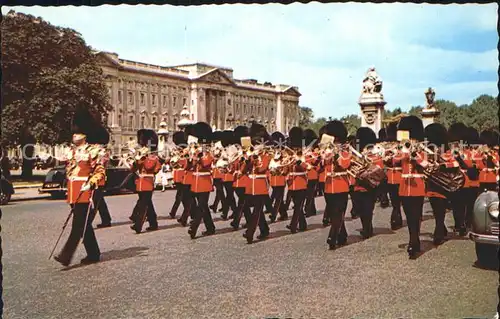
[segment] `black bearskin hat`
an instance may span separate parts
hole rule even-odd
[[[391,142],[397,141],[397,123],[395,122],[391,123],[386,127],[386,141],[393,141]]]
[[[354,135],[349,135],[346,140],[350,145],[354,147],[356,144],[356,136]]]
[[[377,142],[377,138],[373,130],[367,127],[361,127],[357,130],[356,135],[356,139],[359,144],[359,150],[361,151],[366,147],[369,145],[375,145]]]
[[[423,124],[421,119],[415,116],[408,116],[400,119],[397,128],[398,131],[409,131],[410,139],[413,139],[419,141],[423,141],[424,139],[424,129]]]
[[[290,147],[302,147],[303,131],[300,127],[292,127],[289,132],[288,137],[288,142]]]
[[[139,145],[144,147],[148,147],[153,151],[157,150],[158,144],[158,137],[155,131],[151,129],[141,129],[137,131],[137,141]]]
[[[87,142],[90,144],[108,145],[110,139],[110,135],[108,131],[104,126],[100,125],[94,128],[93,128],[91,132],[87,135]]]
[[[433,123],[425,127],[425,137],[428,141],[429,143],[434,145],[440,149],[443,145],[447,151],[448,147],[448,133],[446,129],[442,124],[437,123]]]
[[[222,141],[223,137],[223,132],[221,131],[216,131],[212,133],[212,136],[211,141],[214,142]]]
[[[222,137],[221,142],[224,147],[226,147],[232,144],[234,144],[234,135],[233,131],[229,130],[226,130],[221,132],[222,133]]]
[[[174,133],[173,134],[172,139],[175,145],[179,146],[182,145],[186,145],[187,143],[187,139],[185,133],[182,131],[178,131]]]
[[[272,132],[271,138],[275,145],[283,145],[286,139],[284,135],[281,132],[277,131],[273,133]]]
[[[466,136],[466,141],[468,145],[473,145],[478,144],[480,143],[479,138],[479,133],[476,129],[472,127],[468,127],[467,129]]]
[[[383,142],[387,141],[387,132],[385,128],[383,128],[379,130],[378,135],[378,140],[379,142]]]
[[[249,133],[253,144],[259,142],[263,143],[268,141],[269,139],[269,135],[267,132],[266,128],[262,125],[255,122],[253,122],[249,130]]]
[[[321,137],[324,133],[325,134],[335,137],[335,143],[343,143],[346,141],[348,133],[346,128],[344,124],[341,121],[335,120],[329,122],[319,130]]]
[[[452,142],[465,141],[467,136],[467,127],[465,124],[461,123],[454,123],[449,127],[448,132],[448,137],[450,142]]]
[[[316,133],[311,129],[306,129],[303,134],[304,136],[305,144],[308,148],[309,146],[313,147],[316,147],[319,143],[318,137]]]
[[[490,130],[485,130],[481,132],[480,136],[480,140],[482,144],[485,144],[490,147],[493,147],[498,145],[498,136],[494,131]]]
[[[244,137],[248,137],[249,135],[249,131],[248,127],[244,126],[239,126],[234,129],[234,143],[237,144],[241,145],[241,138]]]
[[[198,143],[201,144],[207,144],[211,142],[212,135],[212,129],[208,123],[204,122],[197,122],[193,127],[193,134],[192,135],[198,138]]]
[[[83,134],[87,136],[98,126],[100,125],[95,119],[88,109],[84,108],[78,108],[75,112],[73,116],[71,130],[72,134]]]

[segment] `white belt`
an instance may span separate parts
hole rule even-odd
[[[183,171],[185,170],[181,168],[179,169],[173,169],[173,171]]]
[[[308,174],[305,172],[291,172],[287,175],[292,176],[304,176]]]
[[[249,178],[254,179],[263,178],[267,178],[267,175],[259,174],[253,174],[249,175]]]
[[[391,167],[387,167],[388,171],[389,170],[401,171],[403,169],[400,167],[393,167],[395,168]]]
[[[486,168],[484,169],[485,171],[494,172],[498,170],[498,168],[497,168]]]
[[[328,177],[343,176],[349,174],[346,172],[327,172],[326,176]]]
[[[402,176],[401,174],[402,178],[422,178],[426,176],[422,174],[402,174]]]
[[[72,176],[68,178],[70,179],[68,180],[73,181],[87,181],[89,177],[87,176]]]
[[[209,172],[193,172],[193,175],[196,176],[210,176],[213,174]]]
[[[139,177],[155,177],[155,175],[153,174],[139,174]]]

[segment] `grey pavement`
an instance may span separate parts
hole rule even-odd
[[[97,264],[83,266],[76,264],[86,255],[83,246],[79,247],[72,266],[67,269],[48,257],[69,211],[63,200],[44,200],[15,202],[3,207],[2,227],[5,318],[312,318],[438,318],[493,317],[497,302],[498,272],[475,267],[474,243],[466,239],[453,237],[439,248],[433,248],[431,236],[435,222],[427,212],[422,227],[422,246],[425,252],[416,260],[409,260],[406,251],[408,233],[406,227],[394,232],[389,229],[390,208],[382,209],[377,205],[374,224],[376,236],[363,241],[359,235],[360,220],[347,221],[348,245],[330,252],[325,242],[329,231],[321,226],[322,215],[308,218],[309,231],[292,235],[285,227],[287,222],[271,224],[271,238],[248,246],[241,231],[232,232],[228,221],[216,221],[217,235],[191,240],[185,228],[179,226],[175,220],[166,218],[174,197],[174,191],[154,193],[154,202],[160,218],[160,230],[136,235],[129,227],[128,217],[136,200],[136,195],[121,195],[106,198],[114,221],[114,227],[96,230],[103,261]],[[324,207],[324,200],[318,197],[317,206],[321,212]],[[447,215],[447,224],[452,225],[451,215]],[[100,223],[99,216],[93,223]],[[66,233],[58,249],[63,245]],[[424,211],[430,210],[427,203]],[[204,227],[200,226],[199,237]]]

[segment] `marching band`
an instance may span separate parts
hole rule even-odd
[[[221,203],[223,220],[232,219],[230,225],[236,230],[240,229],[241,217],[245,218],[243,237],[252,244],[258,226],[258,239],[264,239],[272,233],[269,225],[277,221],[291,220],[286,227],[293,233],[307,230],[307,217],[317,215],[315,200],[321,193],[327,205],[323,215],[323,227],[330,227],[326,242],[330,249],[346,244],[349,236],[345,226],[345,214],[351,199],[353,217],[359,217],[362,226],[361,235],[365,240],[374,235],[372,220],[377,198],[385,199],[385,207],[389,198],[392,205],[390,224],[392,230],[402,228],[405,214],[409,233],[408,256],[413,259],[420,251],[420,224],[422,220],[424,199],[428,197],[435,218],[434,245],[443,244],[448,232],[444,220],[450,201],[455,225],[453,231],[464,237],[470,225],[474,202],[481,191],[497,189],[499,166],[498,146],[499,134],[488,130],[480,133],[460,123],[454,124],[448,129],[436,123],[424,127],[419,117],[407,116],[383,129],[380,140],[370,128],[360,127],[354,136],[349,136],[343,122],[332,120],[319,130],[319,137],[314,131],[293,127],[286,137],[277,131],[269,135],[264,126],[253,122],[250,128],[241,125],[232,130],[214,132],[207,123],[199,122],[173,134],[174,147],[163,153],[157,149],[158,137],[153,130],[140,130],[137,134],[138,150],[131,150],[128,163],[136,181],[136,188],[139,198],[130,218],[135,223],[130,227],[139,234],[146,219],[149,224],[147,231],[158,230],[157,216],[153,205],[154,177],[164,163],[172,167],[176,194],[169,216],[175,219],[181,203],[184,209],[176,221],[187,228],[191,238],[195,239],[202,220],[205,227],[202,236],[215,235],[216,230],[211,211],[217,213]],[[81,262],[95,262],[99,260],[99,248],[91,224],[99,205],[94,203],[103,201],[99,191],[105,181],[106,153],[104,147],[107,132],[90,127],[84,129],[77,127],[73,138],[74,146],[68,161],[68,199],[74,217],[70,236],[62,252],[54,258],[64,265],[68,265],[81,237],[89,256]],[[102,222],[106,227],[111,221],[104,212]],[[210,193],[216,191],[213,204],[209,205]],[[293,203],[293,213],[289,219],[288,206]],[[74,123],[86,122],[75,117]]]

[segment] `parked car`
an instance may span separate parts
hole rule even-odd
[[[105,187],[105,195],[112,195],[121,193],[134,192],[135,190],[135,177],[129,169],[120,167],[108,167],[106,170],[107,179]],[[39,193],[49,193],[53,199],[62,199],[66,198],[67,189],[66,172],[65,166],[56,166],[49,171],[46,176],[42,188],[38,189]]]
[[[475,202],[472,223],[472,229],[468,237],[475,242],[476,253],[479,264],[488,268],[499,268],[498,249],[500,247],[499,226],[499,197],[497,192],[492,191],[488,191],[480,194]]]
[[[11,197],[15,192],[12,183],[4,177],[3,173],[1,176],[0,187],[0,205],[6,205],[10,201]]]

